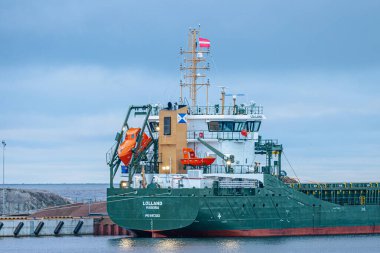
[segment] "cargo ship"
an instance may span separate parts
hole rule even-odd
[[[210,105],[208,99],[210,83],[206,78],[206,73],[210,67],[207,61],[210,51],[210,40],[200,37],[200,29],[189,29],[188,49],[180,49],[183,60],[181,66],[180,99],[176,102],[170,102],[166,105],[154,104],[130,106],[120,131],[116,135],[114,144],[107,153],[107,163],[109,167],[110,183],[107,193],[107,208],[110,218],[118,225],[132,231],[136,236],[167,237],[241,236],[245,237],[266,236],[285,236],[380,233],[380,182],[302,183],[296,179],[288,177],[286,172],[282,168],[283,147],[277,140],[265,139],[259,134],[262,123],[265,119],[262,106],[255,103],[238,103],[241,94],[228,94],[225,87],[221,87],[220,102]],[[200,94],[206,102],[204,106],[199,106]],[[189,97],[184,96],[184,90],[189,91]],[[138,125],[132,117],[141,119]],[[122,178],[117,183],[115,178]]]

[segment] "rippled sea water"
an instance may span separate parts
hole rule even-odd
[[[8,238],[0,238],[0,252],[12,253],[17,252],[39,253],[50,252],[88,253],[109,252],[156,252],[161,253],[182,252],[186,253],[237,252],[297,252],[307,253],[326,252],[330,253],[341,252],[347,253],[362,252],[380,252],[380,235],[359,235],[355,236],[328,236],[306,237],[287,237],[265,238],[184,238],[176,239],[154,238],[99,237],[91,236],[73,237]]]

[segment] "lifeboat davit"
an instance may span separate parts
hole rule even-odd
[[[212,164],[215,160],[216,159],[215,157],[211,157],[199,158],[195,156],[195,152],[194,151],[192,148],[183,148],[183,152],[184,158],[180,160],[182,165],[199,166],[208,166]]]
[[[137,154],[138,154],[144,150],[149,144],[152,140],[152,138],[148,137],[147,134],[143,133],[142,139],[139,147],[136,147],[137,138],[141,130],[141,128],[131,128],[126,131],[125,139],[119,147],[118,150],[118,155],[120,159],[125,165],[129,165],[131,161],[132,157],[132,151],[135,147],[137,148]]]

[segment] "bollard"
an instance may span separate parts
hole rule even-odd
[[[104,235],[104,228],[103,224],[99,223],[98,226],[98,234],[96,235]]]
[[[84,222],[83,221],[79,221],[74,230],[73,232],[76,236],[78,234]]]
[[[60,231],[64,224],[64,222],[62,221],[60,221],[54,231],[54,234],[57,235],[58,235]]]
[[[98,235],[99,233],[99,224],[95,224],[93,225],[94,231],[94,235]]]
[[[44,225],[44,222],[40,221],[35,230],[34,229],[34,233],[37,237],[38,236]]]
[[[111,225],[109,224],[105,224],[106,228],[106,235],[112,235],[111,230]]]
[[[20,222],[15,229],[13,233],[15,237],[16,236],[17,236],[21,230],[24,224],[23,222]]]

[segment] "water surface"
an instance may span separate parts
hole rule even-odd
[[[35,238],[31,237],[19,238],[0,238],[0,248],[1,252],[13,253],[18,252],[38,253],[51,252],[87,253],[108,252],[152,252],[162,253],[181,252],[186,253],[237,252],[264,252],[277,253],[292,252],[313,253],[326,252],[330,253],[341,252],[347,253],[362,252],[380,252],[380,235],[357,235],[355,236],[327,236],[305,237],[286,237],[264,238],[183,238],[177,239],[140,238],[87,236],[77,237],[72,236],[60,237],[45,237]]]

